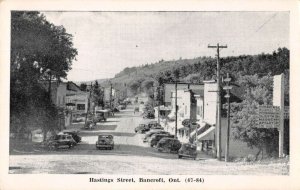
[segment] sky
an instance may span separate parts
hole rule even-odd
[[[162,59],[166,60],[187,59],[203,56],[216,56],[216,50],[206,47],[209,45],[215,45],[218,43],[229,47],[220,51],[220,57],[250,54],[270,53],[276,50],[280,47],[285,47],[289,48],[289,12],[42,12],[46,17],[46,19],[56,25],[63,25],[68,33],[73,35],[73,40],[74,46],[78,51],[77,60],[73,61],[72,69],[68,74],[68,80],[75,81],[87,81],[106,78],[111,78],[126,67],[138,66],[149,63],[155,63]]]

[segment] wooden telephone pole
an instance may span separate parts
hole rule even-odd
[[[178,112],[177,97],[177,79],[175,82],[175,136],[174,136],[177,140],[177,119],[178,115],[177,117]]]
[[[208,45],[208,48],[216,48],[217,50],[217,95],[217,118],[216,122],[217,130],[217,136],[216,141],[217,147],[217,156],[218,160],[221,160],[221,154],[222,150],[221,143],[221,101],[220,84],[220,63],[219,52],[220,48],[227,48],[227,45],[223,46],[219,45],[219,43],[215,46]]]

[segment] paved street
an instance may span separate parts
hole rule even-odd
[[[249,164],[241,162],[235,163],[228,163],[220,162],[202,153],[198,154],[197,160],[185,159],[178,159],[176,154],[165,153],[161,153],[142,142],[143,134],[138,134],[134,133],[134,129],[143,119],[138,114],[134,115],[132,108],[116,113],[114,117],[108,119],[107,122],[102,122],[93,130],[82,130],[79,135],[82,136],[82,142],[72,149],[61,149],[54,151],[40,150],[42,149],[30,151],[12,150],[10,157],[10,173],[45,173],[68,174],[84,174],[88,173],[103,174],[170,174],[174,175],[179,174],[189,174],[193,175],[200,174],[229,174],[233,175],[238,174],[265,175],[288,174],[288,168],[285,163],[278,162],[271,164]],[[98,134],[114,134],[115,146],[114,150],[97,150],[95,144]],[[74,125],[75,127],[79,128],[83,125]]]

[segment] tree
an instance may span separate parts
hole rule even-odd
[[[81,83],[79,87],[81,91],[87,91],[87,84],[85,83]]]
[[[11,67],[11,117],[19,117],[20,122],[24,124],[24,128],[32,126],[34,119],[37,118],[41,121],[43,121],[39,127],[42,127],[45,131],[53,129],[57,126],[55,123],[57,117],[58,111],[51,101],[50,97],[51,87],[51,81],[55,80],[59,81],[67,76],[67,72],[71,69],[71,65],[77,54],[77,50],[73,47],[72,36],[66,32],[63,26],[56,26],[48,22],[43,15],[35,11],[13,11],[11,14],[11,59],[10,63]],[[48,93],[43,89],[40,84],[44,80],[48,80]],[[47,97],[44,96],[46,92]],[[12,124],[14,121],[10,120]]]
[[[241,103],[232,103],[233,114],[232,133],[234,138],[246,142],[249,147],[257,147],[259,150],[256,155],[256,159],[261,152],[262,154],[264,149],[266,150],[268,155],[270,155],[277,150],[276,144],[278,143],[277,138],[278,134],[276,129],[269,129],[259,128],[257,123],[258,113],[258,109],[259,105],[272,105],[272,96],[273,76],[269,75],[260,78],[258,75],[246,75],[239,78],[239,85],[245,87],[246,91],[244,99]]]
[[[93,101],[95,106],[104,106],[104,101],[103,103],[104,96],[104,92],[102,88],[101,90],[101,87],[96,79],[94,86],[93,84],[92,93],[92,101]]]

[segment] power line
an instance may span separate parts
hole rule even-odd
[[[252,33],[250,34],[249,35],[244,41],[243,44],[245,44],[247,42],[258,32],[265,26],[273,19],[274,19],[277,14],[278,13],[275,13],[261,25]]]
[[[275,14],[262,24],[254,33],[258,32],[260,29],[261,29],[269,22],[278,14],[276,12]]]

